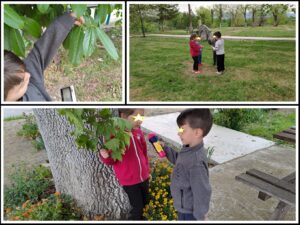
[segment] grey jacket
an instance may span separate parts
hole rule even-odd
[[[30,73],[30,79],[29,83],[28,88],[24,96],[19,100],[24,101],[52,101],[49,95],[45,89],[44,82],[44,71],[49,64],[52,60],[58,49],[72,28],[75,20],[68,12],[55,20],[46,30],[40,39],[35,43],[33,48],[24,61],[26,67],[26,71]]]
[[[206,152],[207,152],[202,143],[198,145],[193,147],[183,147],[179,153],[175,151],[169,147],[164,147],[168,160],[175,165],[171,178],[171,194],[173,198],[174,202],[174,208],[178,211],[182,213],[191,213],[198,220],[203,220],[205,216],[209,209],[209,205],[211,197],[211,187],[209,181],[209,176],[207,159]]]

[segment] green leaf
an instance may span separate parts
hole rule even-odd
[[[117,161],[116,160],[122,161],[122,152],[120,151],[113,151],[111,155],[113,160]]]
[[[71,7],[73,12],[75,12],[77,18],[80,18],[78,17],[83,16],[87,8],[87,5],[85,4],[72,4]]]
[[[28,33],[34,37],[39,38],[41,35],[42,30],[40,24],[34,20],[30,18],[26,17],[25,19],[24,17],[25,25],[24,30]]]
[[[13,28],[18,29],[22,29],[24,26],[24,22],[20,16],[19,16],[17,12],[8,5],[4,5],[4,23]]]
[[[99,6],[98,4],[97,10],[96,8],[94,20],[100,25],[100,24],[104,23],[108,13],[108,5],[104,4],[100,4]]]
[[[48,11],[49,5],[50,4],[37,4],[37,7],[40,13],[41,12],[43,14],[44,14]]]
[[[10,33],[12,28],[11,28],[5,24],[4,25],[4,49],[9,50],[11,50],[11,37]]]
[[[106,150],[107,149],[109,149],[114,151],[119,150],[119,139],[114,138],[110,140],[105,143]]]
[[[96,39],[95,28],[93,27],[88,27],[85,32],[85,34],[83,42],[83,52],[84,56],[91,56],[95,48]]]
[[[118,54],[116,49],[113,43],[104,31],[98,28],[96,28],[96,32],[97,36],[102,43],[105,48],[111,57],[115,60],[119,59],[118,58]]]
[[[11,29],[10,35],[11,39],[11,47],[13,52],[18,56],[25,57],[25,45],[22,37],[20,31],[15,29]]]
[[[73,32],[70,32],[67,36],[63,42],[63,47],[67,50],[69,50],[71,43],[71,33]]]
[[[75,65],[81,64],[80,63],[83,53],[83,41],[84,35],[83,31],[81,27],[76,27],[71,31],[70,35],[70,39],[69,54],[68,54],[70,62]]]

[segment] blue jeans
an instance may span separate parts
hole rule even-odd
[[[201,64],[202,62],[202,53],[200,53],[198,57],[198,64]]]
[[[186,213],[182,213],[178,212],[178,220],[196,220],[196,218],[194,218],[193,214]]]

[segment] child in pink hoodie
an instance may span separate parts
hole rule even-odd
[[[133,127],[131,131],[131,137],[129,146],[126,146],[125,153],[123,156],[122,161],[115,161],[111,158],[110,151],[105,149],[100,149],[100,158],[102,162],[108,165],[112,165],[116,176],[120,184],[124,189],[128,196],[132,209],[130,213],[129,220],[143,220],[143,208],[148,202],[149,177],[150,175],[149,163],[147,153],[147,147],[145,139],[144,134],[140,128],[143,118],[144,113],[144,109],[127,109],[121,108],[123,109],[119,109],[119,113],[120,117],[129,121],[132,123]]]

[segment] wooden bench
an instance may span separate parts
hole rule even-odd
[[[235,179],[244,183],[259,190],[258,198],[264,201],[271,198],[271,197],[275,197],[279,199],[279,202],[272,215],[270,218],[272,220],[282,220],[290,208],[295,206],[295,172],[294,172],[283,178],[279,179],[271,175],[265,173],[261,171],[255,169],[251,169],[235,177]]]
[[[295,143],[295,127],[292,127],[288,129],[278,133],[277,134],[273,134],[273,138],[275,138],[286,141],[290,142]]]

